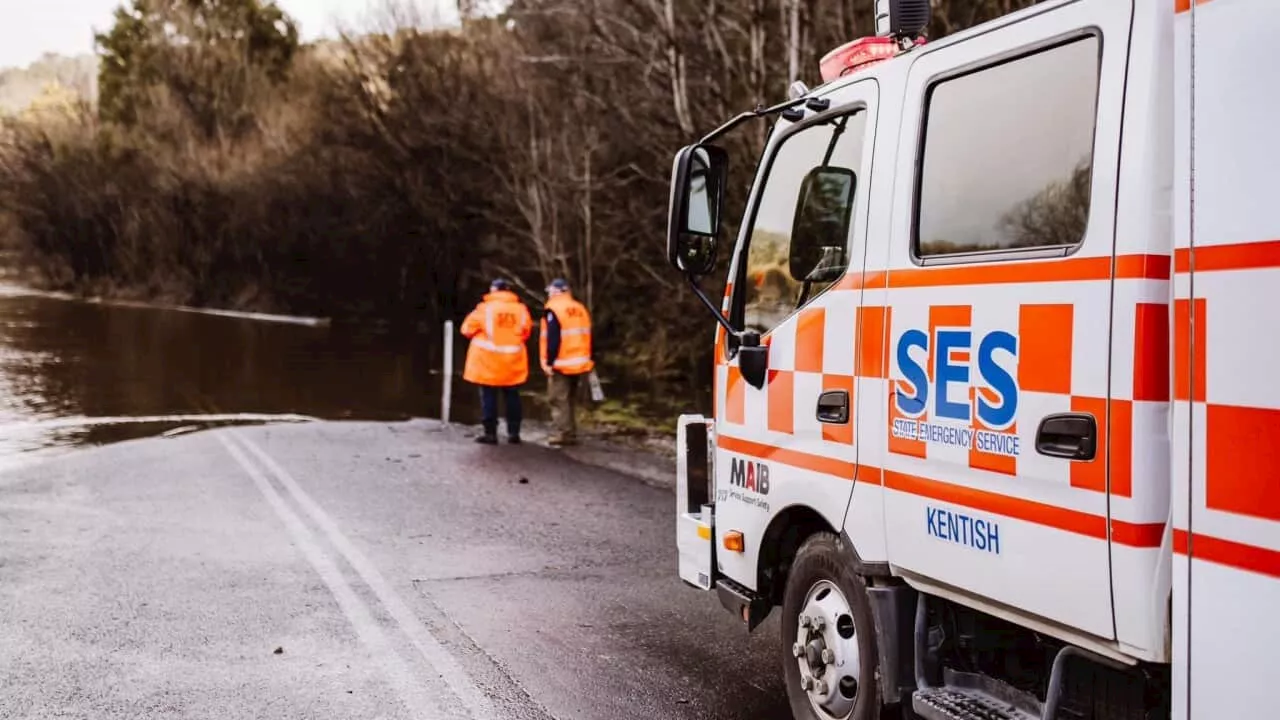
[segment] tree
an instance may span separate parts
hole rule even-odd
[[[1018,248],[1073,245],[1081,240],[1087,227],[1092,175],[1091,157],[1086,157],[1077,163],[1069,178],[1050,183],[1034,195],[1016,206],[1001,219],[1001,229],[1008,247]]]
[[[262,87],[277,84],[286,77],[299,44],[295,22],[270,0],[132,0],[131,5],[118,7],[112,29],[95,37],[101,60],[99,83],[101,118],[133,127],[167,98],[208,138],[239,135],[252,123],[251,100]]]

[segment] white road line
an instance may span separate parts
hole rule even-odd
[[[414,718],[440,718],[443,714],[424,686],[416,680],[409,666],[396,651],[368,608],[355,593],[331,558],[324,551],[313,534],[267,479],[234,444],[219,433],[218,438],[233,458],[252,479],[275,512],[283,522],[299,548],[327,586],[370,654],[379,664],[402,702]]]
[[[316,524],[378,598],[408,637],[424,659],[439,675],[476,720],[486,720],[495,716],[488,700],[444,647],[434,638],[407,604],[385,579],[375,565],[357,548],[352,544],[326,512],[307,494],[290,474],[255,444],[233,429],[230,434],[255,456],[281,483]]]

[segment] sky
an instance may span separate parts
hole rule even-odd
[[[124,0],[0,0],[0,68],[26,66],[47,52],[69,55],[93,52],[93,32],[108,29],[114,10]],[[298,22],[304,41],[335,34],[338,27],[358,28],[376,26],[385,13],[379,10],[386,5],[384,0],[277,0],[277,4]],[[443,13],[450,13],[455,6],[453,0],[417,0],[413,5],[422,11],[439,7]]]

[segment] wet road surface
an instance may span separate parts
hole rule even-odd
[[[537,445],[480,447],[460,428],[415,421],[404,423],[314,423],[221,429],[86,449],[0,474],[0,717],[187,718],[678,718],[757,719],[789,717],[777,667],[777,616],[751,635],[714,600],[676,579],[671,491],[585,465]]]

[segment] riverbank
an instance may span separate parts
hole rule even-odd
[[[332,324],[332,318],[315,317],[210,307],[200,307],[156,301],[131,299],[108,295],[80,294],[62,291],[42,289],[15,282],[13,277],[0,274],[0,297],[20,297],[29,296],[115,307],[159,310],[200,314],[265,322],[292,324],[313,327],[325,327]]]

